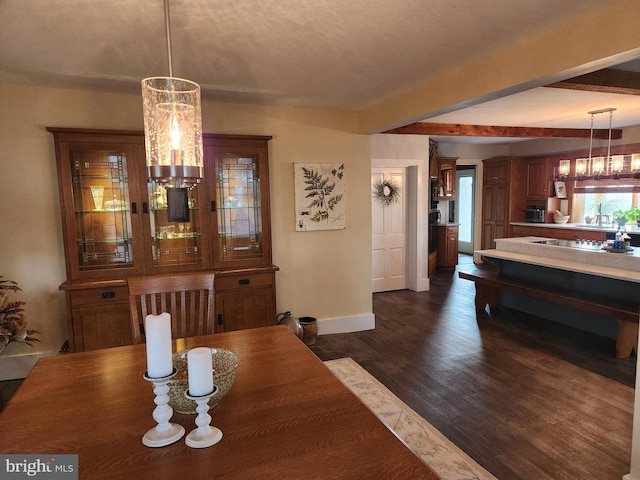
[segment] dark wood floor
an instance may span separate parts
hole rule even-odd
[[[373,294],[373,308],[376,318],[376,330],[320,336],[312,349],[323,360],[350,356],[364,367],[411,407],[500,480],[531,480],[568,479],[618,480],[629,472],[636,358],[615,359],[613,341],[511,311],[502,311],[491,316],[483,312],[476,318],[473,282],[458,279],[453,270],[443,270],[432,278],[430,291],[418,293],[406,290]]]

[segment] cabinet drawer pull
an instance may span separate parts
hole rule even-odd
[[[147,202],[143,202],[143,213],[147,214],[148,213],[149,213],[148,203]]]
[[[133,214],[137,214],[137,206],[136,202],[132,202],[131,207],[131,213]]]
[[[238,283],[241,285],[246,285],[250,284],[250,279],[246,278],[247,279],[240,279]]]
[[[222,314],[218,314],[217,317],[217,323],[218,325],[222,325],[223,323],[223,319]]]
[[[211,210],[212,212],[216,212],[216,201],[211,201]]]
[[[107,292],[102,292],[101,295],[102,299],[110,299],[115,298],[116,295],[114,291],[105,291]]]

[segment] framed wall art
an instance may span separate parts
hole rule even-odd
[[[558,198],[565,198],[567,197],[567,193],[566,189],[565,182],[561,181],[555,181],[554,184],[557,199]]]
[[[344,164],[309,164],[295,163],[294,168],[294,185],[296,220],[296,231],[333,230],[345,228],[345,171]]]

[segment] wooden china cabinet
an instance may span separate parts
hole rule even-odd
[[[132,340],[126,280],[128,276],[208,270],[215,270],[215,328],[217,332],[275,324],[275,272],[279,269],[272,265],[269,196],[268,136],[220,135],[204,134],[205,178],[188,191],[188,221],[172,222],[167,207],[167,192],[163,186],[147,179],[145,161],[144,136],[142,132],[47,128],[54,136],[59,184],[67,279],[59,288],[65,290],[70,344],[72,352],[130,344]]]

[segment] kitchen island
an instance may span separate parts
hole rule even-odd
[[[602,249],[603,245],[589,241],[571,241],[545,237],[517,237],[513,238],[496,239],[496,249],[481,250],[474,252],[486,258],[507,260],[592,275],[604,278],[620,279],[629,282],[640,283],[640,248],[633,247],[629,253],[612,253]]]
[[[540,223],[510,222],[511,237],[522,237],[533,236],[550,237],[558,239],[563,239],[574,240],[578,239],[602,241],[613,238],[618,229],[617,225],[608,225],[569,223],[564,224],[548,223]],[[622,230],[631,236],[631,246],[640,246],[640,228],[636,225],[627,224]]]
[[[635,349],[637,353],[638,323],[640,315],[640,247],[626,253],[614,253],[603,250],[601,243],[570,241],[544,237],[522,237],[496,240],[496,249],[476,251],[490,268],[459,271],[459,277],[474,281],[476,285],[476,309],[483,310],[488,304],[490,309],[501,305],[531,312],[531,308],[537,308],[535,315],[555,320],[554,315],[560,312],[564,324],[601,334],[599,330],[613,329],[612,337],[616,339],[616,357],[629,356]]]

